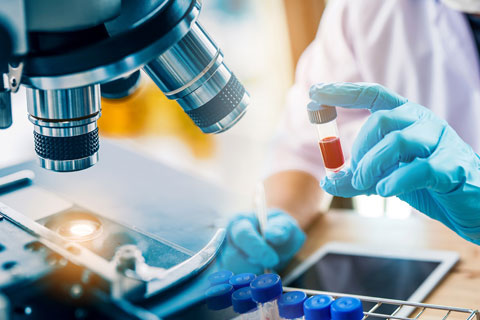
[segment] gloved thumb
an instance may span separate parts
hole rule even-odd
[[[358,190],[353,187],[352,183],[353,173],[349,167],[347,170],[339,172],[333,178],[325,177],[320,181],[320,186],[323,190],[332,195],[345,198],[348,198],[360,195],[369,195],[374,193],[374,188],[367,190]]]

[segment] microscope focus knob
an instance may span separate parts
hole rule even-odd
[[[56,137],[44,135],[35,131],[34,132],[35,150],[37,154],[43,161],[48,160],[52,163],[60,163],[56,166],[52,165],[47,169],[58,171],[76,171],[92,165],[89,158],[96,157],[99,149],[99,141],[98,128],[95,128],[93,131],[80,135],[68,137],[64,137],[58,136]]]

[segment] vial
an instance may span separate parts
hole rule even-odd
[[[331,314],[330,310],[333,299],[331,296],[325,295],[317,295],[309,298],[305,301],[303,306],[305,318],[305,320],[331,320]]]
[[[350,297],[343,297],[334,301],[331,305],[331,320],[360,320],[364,317],[362,304],[360,300],[356,298]]]
[[[228,284],[220,284],[211,287],[206,291],[205,295],[207,306],[210,310],[223,310],[228,308],[232,306],[232,302],[231,297],[234,290],[232,285]]]
[[[281,319],[290,319],[301,320],[305,319],[304,316],[304,311],[303,307],[304,303],[307,298],[307,296],[304,292],[300,291],[292,291],[282,295],[278,301],[278,305],[279,313]]]
[[[230,278],[229,283],[233,286],[235,290],[245,287],[249,287],[251,282],[256,278],[256,275],[252,273],[242,273],[233,276]]]
[[[277,302],[283,291],[282,285],[280,277],[276,274],[264,274],[259,276],[254,280],[250,284],[252,298],[257,304],[261,314],[263,320],[279,320],[278,304]]]
[[[307,105],[308,114],[310,122],[315,125],[318,137],[318,141],[327,175],[331,177],[340,171],[344,167],[345,162],[336,121],[337,115],[335,107],[332,106],[322,105],[312,101]]]
[[[231,278],[234,274],[234,273],[228,270],[220,270],[222,271],[215,272],[208,276],[208,280],[210,284],[210,286],[213,286],[221,284],[229,284],[230,277]]]
[[[251,294],[251,287],[243,287],[233,292],[232,297],[232,303],[234,311],[240,314],[239,319],[246,320],[260,320],[260,311],[257,306],[256,302],[253,301]]]

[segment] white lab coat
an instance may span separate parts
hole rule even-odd
[[[411,100],[429,108],[440,117],[446,120],[476,152],[480,152],[480,73],[477,48],[465,14],[450,9],[437,0],[330,0],[319,27],[316,38],[303,54],[297,67],[296,80],[287,97],[287,108],[277,136],[272,146],[269,174],[284,170],[300,170],[308,172],[320,179],[324,174],[321,156],[317,146],[315,133],[307,118],[306,109],[309,88],[314,83],[343,81],[358,82],[376,82],[388,87]],[[342,110],[337,107],[339,128],[343,147],[347,157],[356,134],[370,112],[363,110]]]

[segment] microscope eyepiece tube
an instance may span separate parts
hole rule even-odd
[[[98,84],[78,88],[55,90],[44,90],[27,88],[27,103],[30,121],[34,124],[35,149],[42,167],[53,171],[66,172],[82,170],[94,165],[98,160],[99,141],[97,121],[100,116],[100,86]]]
[[[169,99],[176,100],[187,114],[204,133],[217,133],[227,130],[237,122],[244,114],[249,102],[249,96],[244,87],[224,63],[222,53],[202,28],[197,21],[188,33],[178,42],[165,52],[143,67],[146,72]]]

